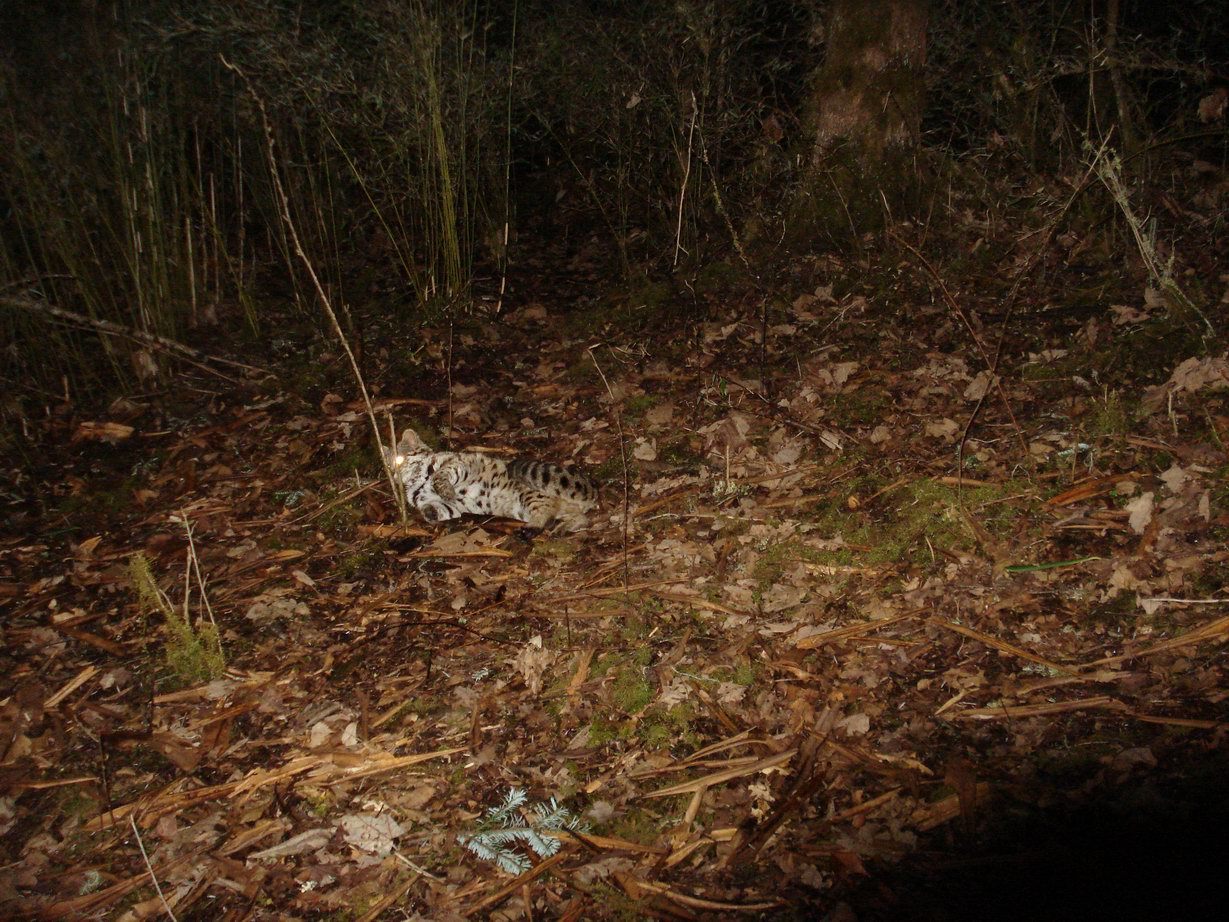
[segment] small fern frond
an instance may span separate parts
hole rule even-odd
[[[505,826],[509,825],[517,819],[517,810],[528,800],[525,791],[515,788],[510,788],[501,805],[487,809],[487,822],[492,824]]]
[[[526,823],[519,811],[529,800],[522,789],[511,788],[500,805],[487,809],[480,831],[457,835],[457,841],[481,859],[495,864],[509,874],[521,874],[530,867],[529,860],[513,848],[519,844],[533,851],[539,858],[548,858],[559,852],[562,841],[553,834],[562,830],[587,831],[587,825],[552,797],[548,802],[535,804],[528,810],[530,820]]]
[[[518,837],[505,834],[515,830],[496,830],[470,836],[462,834],[457,837],[459,842],[482,860],[495,864],[509,874],[518,875],[529,869],[530,864],[527,858],[510,848],[508,843],[514,841]]]
[[[509,850],[497,855],[496,862],[499,867],[507,873],[518,876],[528,870],[530,866],[528,859],[516,852]]]
[[[543,836],[531,828],[525,828],[523,838],[525,842],[539,857],[547,858],[555,854],[561,848],[561,841],[553,837]]]
[[[550,829],[562,829],[572,814],[566,808],[559,805],[553,796],[548,803],[537,803],[533,809],[535,820],[535,825]]]

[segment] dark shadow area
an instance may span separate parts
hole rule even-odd
[[[869,865],[871,877],[853,886],[836,900],[845,907],[829,910],[831,919],[940,921],[963,920],[1129,919],[1133,918],[1222,919],[1226,908],[1226,868],[1229,862],[1229,762],[1222,753],[1213,753],[1206,764],[1193,767],[1181,777],[1138,777],[1099,790],[1090,798],[1038,809],[1011,803],[993,806],[983,818],[984,832],[971,838],[942,832],[923,839],[917,852],[895,866]]]

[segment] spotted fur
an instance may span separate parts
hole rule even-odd
[[[429,522],[447,521],[468,513],[516,519],[536,528],[543,528],[556,519],[569,531],[579,530],[587,525],[587,514],[597,503],[597,490],[587,476],[555,464],[524,459],[507,460],[475,452],[433,452],[412,430],[406,429],[394,451],[385,450],[385,457],[404,487],[407,501]]]

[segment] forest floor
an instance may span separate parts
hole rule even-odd
[[[536,291],[528,282],[500,319],[466,316],[399,336],[373,324],[361,353],[379,413],[453,448],[474,445],[584,466],[602,483],[603,507],[581,534],[528,533],[507,522],[399,523],[365,415],[336,344],[280,333],[269,374],[187,370],[163,394],[127,397],[88,417],[68,402],[35,423],[38,454],[10,458],[0,550],[3,647],[0,687],[0,906],[6,914],[52,918],[341,919],[1053,918],[1151,905],[1208,917],[1226,858],[1229,594],[1229,367],[1151,298],[1072,311],[1061,296],[1005,311],[963,284],[940,285],[906,252],[897,274],[842,291],[823,281],[858,269],[824,258],[800,262],[765,290],[734,270],[709,272],[688,288],[649,284],[602,296],[583,258]],[[207,682],[208,647],[172,623],[186,608],[192,621],[218,624],[225,673]],[[997,378],[990,373],[1001,331],[1009,337]]]

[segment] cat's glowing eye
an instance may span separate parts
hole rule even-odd
[[[405,459],[406,458],[402,455],[397,454],[394,458],[394,466],[399,466],[404,463]]]

